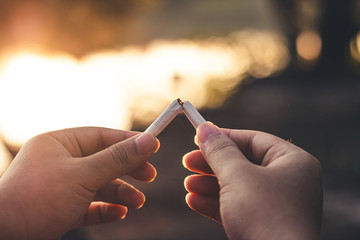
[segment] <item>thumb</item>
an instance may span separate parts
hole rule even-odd
[[[158,149],[158,144],[155,138],[150,133],[143,133],[117,143],[101,151],[87,157],[87,163],[86,167],[87,171],[87,186],[95,191],[106,185],[108,183],[118,177],[128,174],[136,169],[146,162],[154,153]]]
[[[226,182],[227,179],[231,180],[234,174],[239,175],[239,171],[244,172],[250,165],[248,160],[243,154],[238,147],[234,141],[232,140],[216,126],[210,122],[205,122],[197,127],[197,133],[196,140],[205,159],[217,177],[220,182]]]

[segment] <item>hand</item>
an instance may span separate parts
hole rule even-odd
[[[69,230],[83,226],[117,220],[124,218],[127,212],[127,207],[137,208],[141,207],[145,200],[144,195],[132,186],[117,178],[124,175],[129,175],[136,179],[144,181],[151,181],[156,175],[155,167],[151,166],[147,161],[159,146],[157,140],[149,134],[145,133],[138,135],[139,133],[99,128],[76,128],[42,134],[28,141],[21,149],[4,175],[0,180],[0,239],[58,239]]]
[[[188,205],[194,210],[221,223],[230,239],[319,239],[319,235],[322,207],[322,195],[321,168],[318,160],[306,152],[290,143],[279,138],[265,133],[253,131],[221,129],[210,123],[204,123],[198,127],[196,141],[200,147],[200,150],[193,151],[184,156],[183,162],[185,167],[201,174],[187,177],[185,181],[185,187],[189,193],[186,198]]]

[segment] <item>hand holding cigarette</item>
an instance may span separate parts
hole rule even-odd
[[[42,134],[31,139],[23,146],[5,173],[0,179],[0,239],[26,239],[30,240],[51,239],[59,239],[68,231],[75,228],[112,221],[119,220],[126,216],[128,207],[133,208],[140,208],[145,200],[144,194],[119,177],[127,175],[142,181],[150,181],[156,177],[156,169],[147,162],[159,146],[154,137],[150,134],[102,128],[86,127],[80,128],[66,129]]]
[[[222,224],[227,234],[230,239],[319,239],[320,231],[322,197],[321,182],[321,169],[318,160],[303,150],[288,142],[266,133],[252,131],[221,129],[205,120],[193,106],[190,102],[177,99],[155,120],[146,131],[156,137],[180,112],[184,112],[187,117],[197,131],[196,141],[200,148],[184,156],[183,162],[185,167],[201,175],[191,175],[185,179],[185,187],[189,193],[185,198],[190,208]]]
[[[221,129],[209,122],[200,125],[197,129],[196,141],[200,148],[185,155],[183,159],[184,166],[190,170],[200,174],[188,176],[185,180],[185,187],[189,193],[186,197],[186,201],[190,208],[199,213],[213,219],[223,225],[229,239],[264,239],[268,240],[277,239],[320,239],[320,234],[322,199],[321,168],[318,160],[303,150],[286,141],[272,135],[261,132],[246,130]]]

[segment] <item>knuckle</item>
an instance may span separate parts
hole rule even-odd
[[[127,165],[128,165],[129,159],[127,151],[125,147],[121,144],[116,144],[108,148],[110,159],[118,166],[123,167]]]
[[[207,156],[208,155],[210,159],[213,158],[215,158],[220,154],[227,151],[232,149],[234,147],[234,143],[232,141],[228,140],[224,140],[220,142],[215,142],[209,147]]]

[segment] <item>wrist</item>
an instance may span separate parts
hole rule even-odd
[[[229,239],[267,240],[300,240],[304,239],[313,240],[320,240],[320,228],[319,224],[314,217],[307,216],[300,213],[284,214],[274,211],[269,211],[265,214],[260,214],[256,216],[242,212],[247,217],[233,218],[223,218],[223,224]],[[239,217],[239,214],[235,215]]]
[[[305,222],[297,218],[293,221],[283,221],[276,223],[267,222],[261,225],[256,226],[250,231],[248,231],[248,237],[245,237],[245,239],[251,239],[258,240],[262,239],[267,240],[301,240],[305,239],[310,240],[320,240],[320,230],[317,226],[317,224],[310,221]]]

